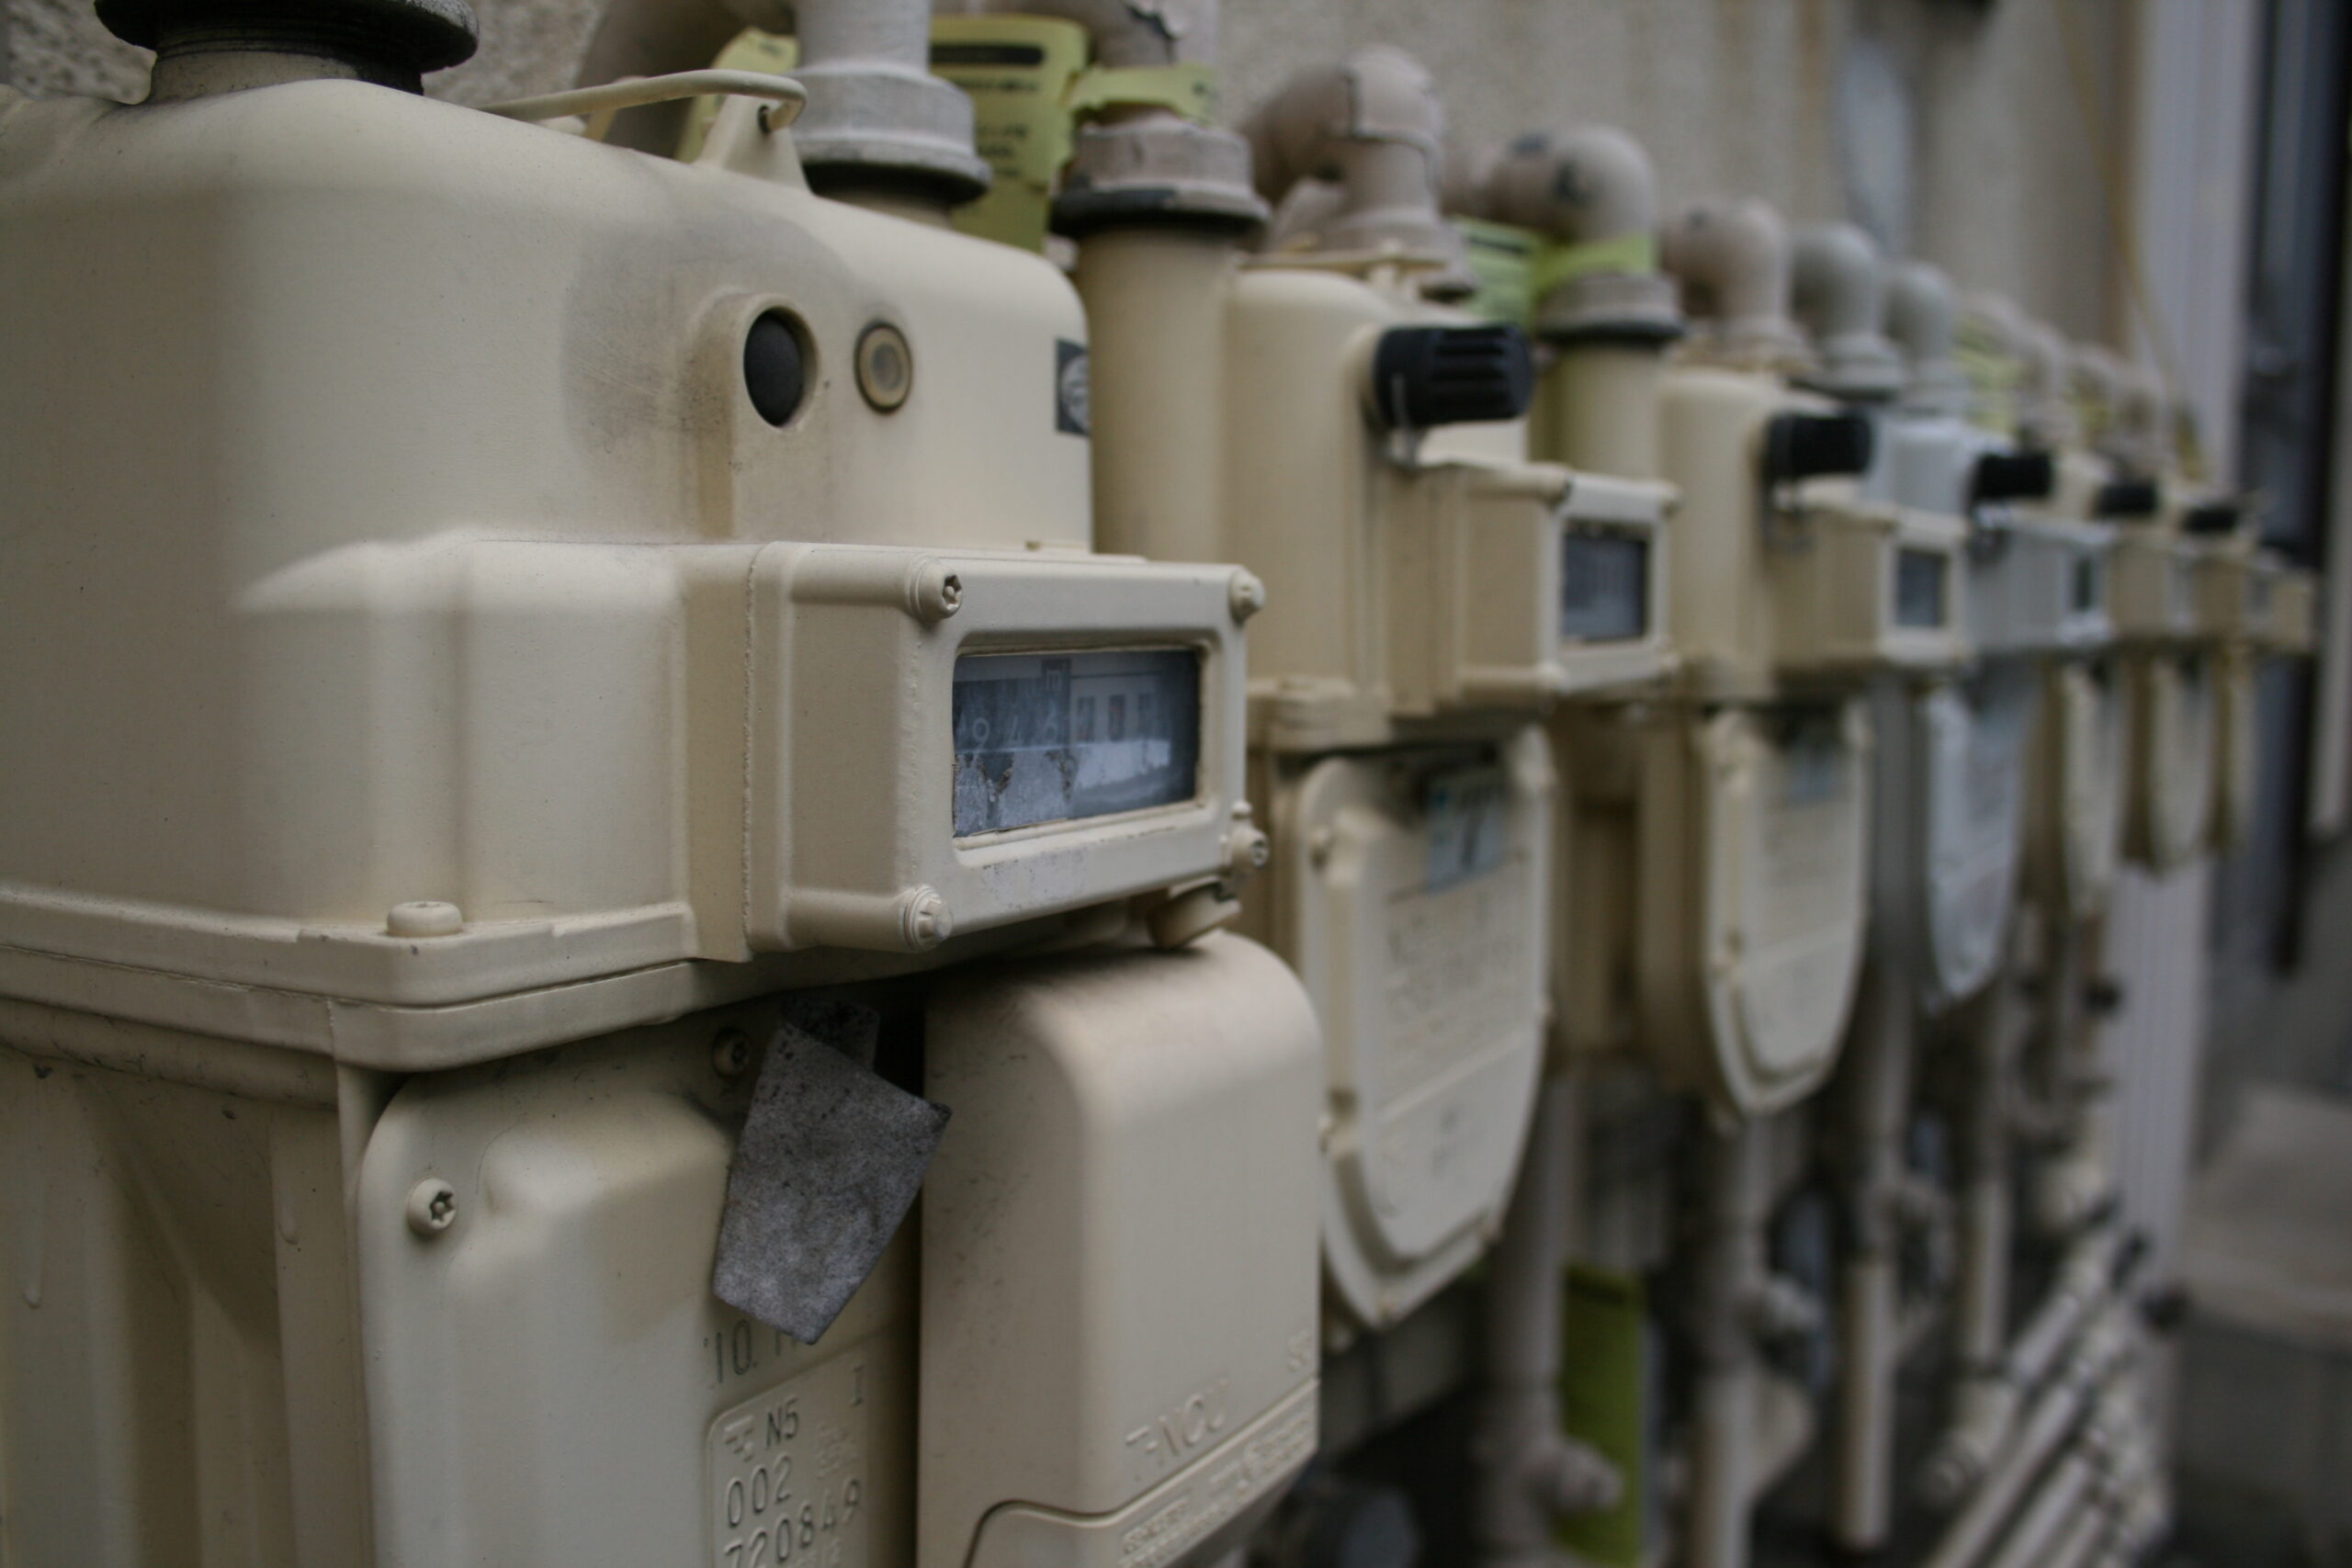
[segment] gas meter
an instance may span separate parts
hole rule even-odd
[[[416,78],[471,49],[464,7],[384,0],[283,38],[198,6],[107,5],[108,23],[160,53],[148,105],[0,98],[0,339],[21,389],[0,445],[17,547],[0,583],[0,728],[27,743],[0,784],[0,913],[9,947],[6,1137],[51,1194],[0,1221],[40,1277],[2,1319],[10,1539],[38,1560],[135,1562],[198,1520],[229,1555],[383,1564],[631,1559],[964,1563],[1012,1555],[1168,1562],[1220,1549],[1312,1450],[1319,1039],[1304,995],[1273,957],[1213,928],[1266,846],[1247,808],[1244,625],[1263,599],[1248,571],[1092,553],[1080,303],[1045,260],[810,192],[787,125],[802,88],[756,73],[656,74],[477,111],[418,96]],[[725,97],[694,167],[565,132],[634,106],[713,92]],[[879,130],[830,189],[970,189],[977,164],[918,135],[894,184]],[[920,6],[912,61],[842,62],[803,4],[803,51],[838,153],[858,71],[922,77]],[[1229,1275],[1251,1286],[1218,1309],[1194,1286]],[[182,1433],[159,1460],[123,1431]],[[898,1229],[936,1150],[919,1224]]]
[[[1283,204],[1285,226],[1262,252],[1241,251],[1238,214],[1266,211],[1249,187],[1251,148],[1201,127],[1126,120],[1081,128],[1055,220],[1080,243],[1076,276],[1093,333],[1098,513],[1104,539],[1161,558],[1240,558],[1264,581],[1272,608],[1251,627],[1253,784],[1271,814],[1272,867],[1248,921],[1299,970],[1325,1027],[1328,1083],[1323,1252],[1335,1320],[1385,1327],[1458,1275],[1498,1229],[1523,1141],[1544,1046],[1554,778],[1536,720],[1562,697],[1651,679],[1666,665],[1662,487],[1593,479],[1521,456],[1532,371],[1523,334],[1433,302],[1453,259],[1431,192],[1440,115],[1426,73],[1395,51],[1373,50],[1295,79],[1250,123],[1260,191]]]
[[[1716,207],[1667,230],[1674,276],[1660,271],[1653,179],[1641,148],[1619,131],[1594,127],[1517,138],[1463,195],[1471,218],[1530,236],[1532,321],[1552,351],[1531,423],[1535,450],[1577,471],[1672,483],[1677,501],[1666,610],[1678,678],[1638,704],[1573,704],[1554,721],[1555,755],[1563,777],[1561,934],[1551,966],[1562,1039],[1579,1052],[1644,1049],[1677,1087],[1699,1089],[1725,1111],[1761,1115],[1803,1097],[1827,1073],[1849,1002],[1861,941],[1866,726],[1851,697],[1855,675],[1881,661],[1935,663],[1957,652],[1959,528],[1862,501],[1855,482],[1870,461],[1871,430],[1825,399],[1789,393],[1776,373],[1789,347],[1787,255],[1777,220],[1762,209]]]

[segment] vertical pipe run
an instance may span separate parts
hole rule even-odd
[[[1843,1086],[1848,1126],[1849,1249],[1842,1269],[1843,1346],[1832,1479],[1832,1532],[1838,1544],[1853,1551],[1875,1551],[1884,1544],[1890,1529],[1894,1432],[1894,1383],[1899,1352],[1899,1271],[1895,1199],[1905,1178],[1903,1132],[1910,1100],[1916,1024],[1912,975],[1900,935],[1880,942],[1865,975]]]
[[[1665,356],[1660,344],[1599,339],[1562,344],[1551,370],[1542,378],[1530,428],[1546,446],[1542,456],[1577,469],[1639,480],[1663,478],[1658,410]]]
[[[1614,1506],[1623,1480],[1601,1456],[1561,1433],[1558,1396],[1563,1271],[1570,1250],[1583,1115],[1581,1078],[1555,1071],[1544,1079],[1502,1237],[1491,1255],[1486,1299],[1485,1387],[1472,1448],[1476,1476],[1471,1511],[1479,1562],[1489,1568],[1542,1568],[1556,1560],[1552,1542],[1555,1520],[1567,1514]]]
[[[1750,1311],[1764,1285],[1764,1220],[1769,1193],[1764,1166],[1766,1145],[1761,1123],[1751,1120],[1728,1130],[1710,1127],[1702,1136],[1701,1168],[1703,1189],[1699,1242],[1699,1376],[1691,1440],[1687,1568],[1746,1568],[1749,1553],[1749,1516],[1755,1484],[1755,1448],[1759,1365]]]
[[[1090,325],[1090,367],[1096,549],[1172,561],[1212,561],[1228,558],[1221,503],[1226,318],[1235,246],[1227,234],[1170,226],[1103,229],[1082,241],[1075,277]]]

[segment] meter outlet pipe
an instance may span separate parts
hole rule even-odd
[[[1533,231],[1559,248],[1535,307],[1532,330],[1553,352],[1531,414],[1531,437],[1536,454],[1583,471],[1648,480],[1661,476],[1659,407],[1667,351],[1686,331],[1673,277],[1659,270],[1657,238],[1659,218],[1654,171],[1641,143],[1614,127],[1585,126],[1558,132],[1534,131],[1516,139],[1494,160],[1467,198],[1476,215]]]
[[[1623,1477],[1600,1452],[1563,1433],[1558,1388],[1562,1344],[1562,1287],[1579,1198],[1584,1111],[1578,1074],[1555,1071],[1544,1081],[1501,1239],[1491,1255],[1487,1281],[1482,1393],[1470,1449],[1473,1467],[1472,1524],[1479,1562],[1489,1568],[1543,1568],[1556,1562],[1555,1534],[1561,1518],[1617,1505]]]
[[[792,74],[807,92],[807,104],[792,128],[794,145],[812,187],[821,194],[867,202],[944,221],[946,208],[981,194],[989,183],[989,167],[975,152],[972,100],[928,70],[931,9],[922,0],[606,0],[577,76],[582,85],[706,68],[736,34],[747,26],[796,37],[799,55]],[[682,105],[628,115],[615,122],[607,140],[645,151],[666,152],[676,146],[684,118]]]

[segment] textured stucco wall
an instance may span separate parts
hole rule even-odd
[[[2107,335],[2117,324],[2100,142],[2121,136],[2132,0],[1226,0],[1223,50],[1228,108],[1238,115],[1262,98],[1293,69],[1376,40],[1413,51],[1437,73],[1461,144],[1484,145],[1533,126],[1607,120],[1641,137],[1657,162],[1668,199],[1724,192],[1763,195],[1797,220],[1880,212],[1849,197],[1849,170],[1871,170],[1870,190],[1908,189],[1910,249],[1950,268],[1966,286],[2003,290],[2075,336]],[[484,35],[478,58],[432,83],[435,93],[472,103],[570,84],[597,0],[474,0]],[[144,57],[107,37],[85,0],[3,0],[16,84],[36,93],[94,92],[129,98],[141,91]],[[2079,18],[2074,40],[2086,71],[2072,71],[2062,11]]]

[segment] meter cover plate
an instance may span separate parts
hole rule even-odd
[[[1645,772],[1641,867],[1644,893],[1639,953],[1645,1028],[1669,1077],[1705,1092],[1724,1109],[1741,1115],[1770,1114],[1814,1089],[1833,1066],[1858,977],[1865,920],[1869,816],[1865,719],[1851,703],[1697,713],[1667,718],[1651,732]]]
[[[2211,823],[2218,750],[2213,662],[2210,655],[2151,653],[2128,661],[2132,692],[2131,847],[2135,859],[2158,873],[2175,869],[2203,852]]]
[[[360,1316],[379,1561],[389,1563],[495,1562],[512,1568],[563,1568],[591,1562],[900,1564],[912,1557],[918,1238],[906,1227],[815,1348],[719,1303],[709,1289],[735,1133],[753,1094],[752,1075],[727,1079],[711,1069],[713,1036],[728,1030],[759,1041],[777,1033],[780,1007],[770,1000],[729,1007],[492,1065],[409,1077],[377,1122],[360,1166],[356,1243],[368,1308]],[[427,1176],[454,1187],[457,1219],[446,1231],[420,1238],[404,1218],[407,1196]],[[788,1493],[792,1550],[777,1544]]]
[[[1917,885],[1923,899],[1929,999],[1940,1006],[1972,995],[1992,976],[2014,905],[2023,833],[2024,754],[2036,703],[2036,686],[2030,669],[2004,660],[1968,683],[1938,687],[1917,700],[1916,720],[1919,742],[1921,806]]]
[[[1384,1325],[1408,1311],[1473,1261],[1506,1206],[1530,1114],[1544,1042],[1544,973],[1552,781],[1547,748],[1532,727],[1498,750],[1427,748],[1325,758],[1281,791],[1277,839],[1283,844],[1281,946],[1300,973],[1324,1022],[1333,1133],[1326,1147],[1325,1258],[1340,1297],[1363,1322]]]
[[[2119,859],[2122,806],[2123,699],[2111,672],[2077,663],[2054,664],[2044,678],[2044,700],[2036,721],[2029,838],[2034,881],[2078,919],[2096,913],[2105,903]]]

